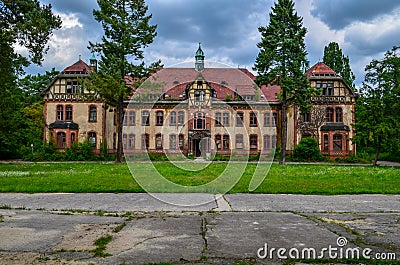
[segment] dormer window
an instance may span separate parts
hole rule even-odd
[[[334,87],[333,83],[317,83],[315,88],[322,89],[322,95],[329,96],[334,96]]]
[[[205,91],[195,91],[195,100],[196,102],[200,102],[205,101]]]

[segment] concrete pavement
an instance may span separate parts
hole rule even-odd
[[[0,201],[0,264],[149,264],[153,263],[188,264],[286,264],[288,260],[278,257],[277,250],[263,259],[265,245],[270,250],[274,248],[305,250],[316,249],[317,253],[330,246],[338,248],[338,237],[344,237],[347,243],[340,247],[345,250],[348,248],[371,249],[373,254],[383,254],[400,259],[400,195],[351,195],[329,196],[239,194],[220,195],[206,194],[163,194],[151,196],[147,194],[29,194],[1,193]],[[103,256],[95,256],[96,240],[112,236],[111,241],[104,245]],[[191,206],[187,207],[164,203],[154,197],[162,198]],[[204,203],[196,206],[197,201]]]

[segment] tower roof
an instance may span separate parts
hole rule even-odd
[[[82,60],[78,60],[77,62],[70,66],[64,69],[61,73],[64,74],[85,74],[90,72],[91,70],[89,66],[83,61]]]
[[[337,73],[334,71],[324,63],[323,62],[319,62],[306,71],[307,76],[337,76]]]
[[[199,47],[197,51],[196,52],[196,57],[200,56],[204,57],[204,53],[202,49],[201,48],[201,43],[199,43]]]

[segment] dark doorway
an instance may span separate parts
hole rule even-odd
[[[199,157],[201,156],[201,152],[200,145],[201,139],[193,139],[193,143],[192,141],[193,147],[193,154],[195,157]]]

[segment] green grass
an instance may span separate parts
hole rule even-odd
[[[74,192],[78,193],[89,192],[108,192],[112,193],[125,192],[145,192],[135,181],[126,164],[100,163],[30,163],[28,164],[0,164],[0,192],[22,192],[26,193],[49,192]],[[273,164],[266,178],[254,193],[266,193],[275,194],[279,193],[300,194],[321,194],[325,195],[342,194],[400,194],[400,168],[384,167],[325,165],[281,165]],[[214,163],[202,170],[195,172],[190,172],[180,169],[168,162],[158,162],[154,164],[159,172],[169,180],[178,184],[192,186],[208,183],[217,177],[226,169],[227,163]],[[229,193],[248,193],[248,186],[256,167],[256,164],[248,164],[242,177]],[[146,169],[152,166],[144,163],[138,167]]]

